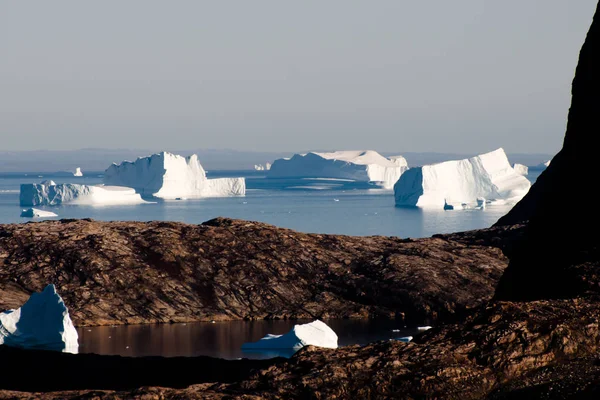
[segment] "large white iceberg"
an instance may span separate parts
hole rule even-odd
[[[267,178],[322,178],[349,179],[357,181],[376,182],[390,190],[402,174],[408,167],[406,160],[401,156],[387,158],[374,151],[339,151],[327,153],[310,152],[306,154],[296,154],[290,158],[275,159],[268,173]]]
[[[41,210],[34,208],[30,208],[22,211],[19,217],[34,218],[56,217],[59,216],[55,213],[49,211]]]
[[[146,203],[134,189],[125,187],[98,185],[94,186],[75,184],[22,184],[20,188],[20,206],[51,206],[63,204],[90,205],[126,205]]]
[[[105,171],[104,182],[106,184],[130,187],[143,196],[151,196],[166,199],[173,199],[232,196],[237,195],[245,195],[245,178],[230,178],[208,179],[196,155],[184,157],[166,152],[162,152],[146,157],[140,157],[134,162],[125,161],[120,164],[113,164]]]
[[[310,323],[297,325],[289,332],[283,335],[275,335],[269,334],[256,342],[243,343],[242,350],[291,350],[295,351],[305,346],[310,345],[327,348],[338,348],[338,338],[336,334],[330,327],[320,320],[316,320]]]
[[[68,310],[63,301],[56,291],[54,285],[50,284],[40,293],[33,293],[23,306],[15,310],[10,310],[0,313],[0,343],[9,346],[33,349],[55,350],[73,353],[78,353],[78,334],[70,318]]]
[[[487,202],[508,203],[517,202],[527,193],[531,185],[529,180],[515,171],[510,165],[504,150],[501,148],[491,152],[467,159],[444,162],[410,169],[404,173],[394,187],[396,206],[415,206],[425,208],[449,209],[478,207],[485,198]]]

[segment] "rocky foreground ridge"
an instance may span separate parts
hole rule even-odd
[[[508,251],[522,232],[522,226],[503,227],[423,239],[306,234],[261,223],[220,218],[201,225],[166,222],[103,222],[88,220],[67,220],[20,224],[0,225],[0,309],[16,308],[23,304],[32,292],[41,290],[47,283],[54,283],[69,309],[72,320],[77,325],[92,325],[276,318],[402,318],[416,323],[447,320],[491,298],[495,286],[508,262],[501,249]]]

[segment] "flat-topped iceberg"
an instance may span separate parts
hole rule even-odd
[[[33,293],[23,306],[15,310],[10,310],[0,313],[0,343],[9,346],[31,349],[38,349],[53,350],[74,353],[78,353],[78,334],[70,318],[68,310],[63,301],[56,291],[55,286],[50,284],[40,293]]]
[[[166,199],[173,199],[234,196],[239,195],[245,195],[245,178],[230,178],[208,179],[196,155],[184,157],[166,152],[162,152],[146,157],[140,157],[134,162],[125,161],[120,164],[113,164],[105,171],[104,182],[106,184],[130,187],[143,196],[149,196]]]
[[[511,203],[519,201],[528,191],[531,185],[530,181],[511,167],[504,150],[501,148],[491,152],[467,159],[444,162],[410,169],[404,173],[394,187],[396,206],[415,206],[425,208],[454,209],[482,207],[482,201],[493,203]]]
[[[370,151],[339,151],[327,153],[312,152],[305,154],[296,154],[290,158],[277,159],[273,163],[267,175],[268,178],[323,178],[346,179],[367,182],[375,182],[390,190],[402,174],[408,167],[406,160],[401,156],[387,158],[376,152]]]
[[[19,217],[34,218],[56,217],[59,216],[55,213],[48,211],[38,209],[34,208],[30,208],[22,211]]]
[[[297,325],[288,333],[281,335],[275,335],[269,334],[256,342],[243,343],[242,349],[247,351],[266,350],[291,350],[296,351],[301,348],[309,345],[327,348],[338,348],[338,338],[336,334],[330,327],[320,320],[316,320],[310,323]]]
[[[22,184],[20,188],[20,206],[51,206],[65,204],[88,205],[128,205],[146,203],[134,189],[126,187],[110,186],[98,185],[94,186],[75,184]]]

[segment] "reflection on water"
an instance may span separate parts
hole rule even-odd
[[[285,334],[296,324],[311,322],[311,320],[279,321],[234,321],[210,323],[206,322],[182,324],[165,324],[93,327],[78,327],[80,353],[92,353],[110,355],[137,356],[195,356],[204,355],[229,359],[242,358],[268,358],[276,356],[291,356],[292,352],[274,352],[258,353],[242,352],[241,347],[243,343],[258,340],[268,334]],[[364,344],[379,340],[385,340],[415,334],[417,329],[406,329],[400,322],[384,320],[380,321],[366,320],[324,320],[338,335],[340,346],[355,344]]]

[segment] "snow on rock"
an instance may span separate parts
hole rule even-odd
[[[320,320],[316,320],[310,323],[297,325],[289,332],[283,335],[275,335],[269,334],[256,342],[243,343],[242,350],[263,350],[282,349],[286,350],[290,349],[295,351],[305,346],[309,345],[327,348],[338,348],[338,338],[336,334],[330,327]]]
[[[245,178],[229,178],[207,179],[205,171],[198,160],[197,154],[189,157],[184,157],[166,152],[162,152],[146,157],[140,157],[134,162],[125,161],[120,164],[113,164],[105,171],[104,180],[105,184],[124,186],[130,187],[143,196],[151,196],[166,199],[187,198],[218,197],[240,195],[245,195]]]
[[[384,187],[390,189],[408,167],[406,160],[401,156],[387,158],[374,151],[339,151],[327,153],[312,152],[305,154],[296,154],[290,158],[284,158],[275,160],[268,174],[268,178],[325,178],[348,179],[357,181],[378,182]]]
[[[53,350],[74,353],[78,353],[78,334],[70,318],[68,310],[63,301],[56,291],[54,285],[50,284],[40,293],[33,293],[23,306],[15,310],[10,310],[0,313],[0,343],[9,346],[33,349]]]
[[[41,210],[34,208],[28,208],[30,209],[22,210],[20,217],[34,218],[57,217],[59,216],[55,213],[49,211]]]
[[[51,206],[63,204],[90,205],[129,205],[147,203],[132,188],[100,185],[94,186],[75,184],[57,184],[53,185],[39,184],[22,184],[20,188],[20,206]]]
[[[80,167],[77,167],[76,170],[73,175],[76,177],[82,177],[83,175],[83,174]]]
[[[415,206],[424,208],[457,209],[484,207],[486,203],[496,204],[516,203],[527,193],[531,185],[529,180],[515,171],[510,165],[503,148],[468,159],[450,161],[409,169],[404,173],[394,187],[396,206]],[[481,199],[486,199],[481,205]]]
[[[528,175],[528,167],[522,164],[515,163],[512,168],[516,171],[515,172],[521,175],[526,176]]]

